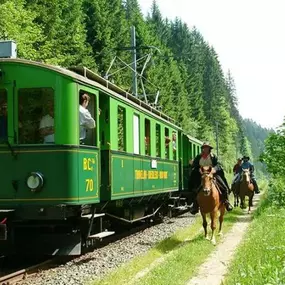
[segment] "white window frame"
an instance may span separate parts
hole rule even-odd
[[[138,114],[134,114],[133,117],[133,142],[134,154],[140,154],[140,118]]]

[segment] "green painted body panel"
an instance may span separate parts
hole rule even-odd
[[[79,199],[81,203],[85,201],[89,203],[98,203],[100,200],[100,162],[100,154],[98,149],[91,149],[93,150],[83,149],[81,147],[78,153],[78,159],[79,163],[77,164],[79,169],[78,184],[79,191],[78,196],[79,194]]]
[[[101,190],[101,196],[102,200],[113,200],[133,197],[138,196],[152,195],[165,192],[178,191],[179,183],[179,175],[178,162],[145,157],[137,155],[132,155],[116,152],[105,152],[102,158],[104,157],[104,167],[106,170],[102,177],[103,184]],[[157,161],[157,167],[151,168],[152,160]],[[110,173],[108,176],[108,169],[110,169]],[[109,163],[105,163],[106,159]],[[103,173],[103,166],[102,168],[102,173]]]
[[[95,203],[99,202],[99,185],[98,162],[99,150],[88,151],[70,147],[60,147],[38,148],[34,147],[32,148],[21,148],[21,150],[15,149],[17,153],[17,159],[13,158],[9,150],[0,150],[0,160],[5,166],[5,170],[0,172],[1,189],[0,206],[12,206],[33,204],[44,205]],[[43,174],[45,183],[42,190],[38,192],[33,192],[26,186],[26,180],[29,173],[37,171]],[[93,179],[93,184],[92,191],[86,191],[86,179]],[[84,159],[88,161],[88,157],[92,163],[89,163],[92,170],[84,169]],[[13,186],[15,182],[17,187]]]

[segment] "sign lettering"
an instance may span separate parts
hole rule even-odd
[[[90,192],[94,191],[94,183],[93,179],[85,179],[86,187],[86,192]]]

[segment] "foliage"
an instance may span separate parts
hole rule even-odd
[[[26,10],[34,12],[36,16],[34,22],[41,26],[44,39],[38,49],[38,58],[43,61],[52,64],[66,66],[84,64],[94,68],[94,62],[91,56],[91,48],[86,42],[86,33],[84,20],[85,18],[82,7],[82,0],[26,0]]]
[[[0,1],[0,39],[10,39],[16,41],[18,46],[18,56],[23,58],[35,60],[39,59],[38,47],[44,40],[44,35],[40,25],[36,24],[34,20],[36,16],[36,13],[30,10],[24,9],[24,1]]]
[[[285,205],[285,178],[282,176],[271,180],[270,187],[268,194],[268,199],[271,204],[278,207],[284,207]]]
[[[285,156],[284,152],[285,144],[285,121],[276,133],[272,133],[266,140],[265,145],[265,149],[259,158],[264,162],[265,162],[267,167],[267,171],[271,174],[271,181],[268,196],[269,201],[274,205],[285,206],[285,164],[284,166]]]
[[[266,163],[268,170],[268,172],[272,174],[273,176],[278,177],[284,176],[285,172],[285,163],[284,165],[285,157],[284,149],[285,147],[285,122],[280,129],[275,133],[272,133],[266,140],[265,145],[265,149],[261,156],[261,159]]]

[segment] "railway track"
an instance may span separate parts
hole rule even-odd
[[[71,260],[77,256],[60,256],[56,257],[48,258],[47,259],[36,264],[24,268],[26,266],[20,266],[24,269],[19,269],[18,265],[16,270],[9,270],[9,273],[3,276],[0,275],[0,285],[12,285],[23,280],[28,278],[32,275],[51,268],[56,267]],[[138,225],[134,227],[127,227],[122,231],[112,236],[107,237],[100,242],[93,246],[88,247],[83,254],[87,254],[89,252],[105,246],[111,243],[125,238],[129,236],[140,232],[156,224],[163,223],[163,219],[159,220],[148,220],[143,223]],[[173,217],[176,217],[183,214],[188,211],[182,211],[178,214],[174,214]],[[17,256],[14,257],[17,258]]]
[[[55,267],[72,259],[78,257],[67,256],[69,257],[56,257],[50,258],[44,261],[19,270],[14,271],[9,269],[9,274],[2,276],[0,274],[0,285],[11,285],[15,284],[20,281],[26,279],[30,276],[39,272],[45,270]],[[84,253],[85,254],[91,251],[105,246],[111,243],[124,238],[128,236],[144,230],[153,224],[147,223],[127,230],[112,236],[106,238],[101,242],[94,246],[89,247]]]
[[[51,267],[54,261],[54,259],[49,259],[47,260],[35,265],[33,265],[24,269],[18,270],[16,271],[1,277],[0,278],[0,285],[11,285],[26,278],[30,275],[36,273],[40,270],[43,270]]]

